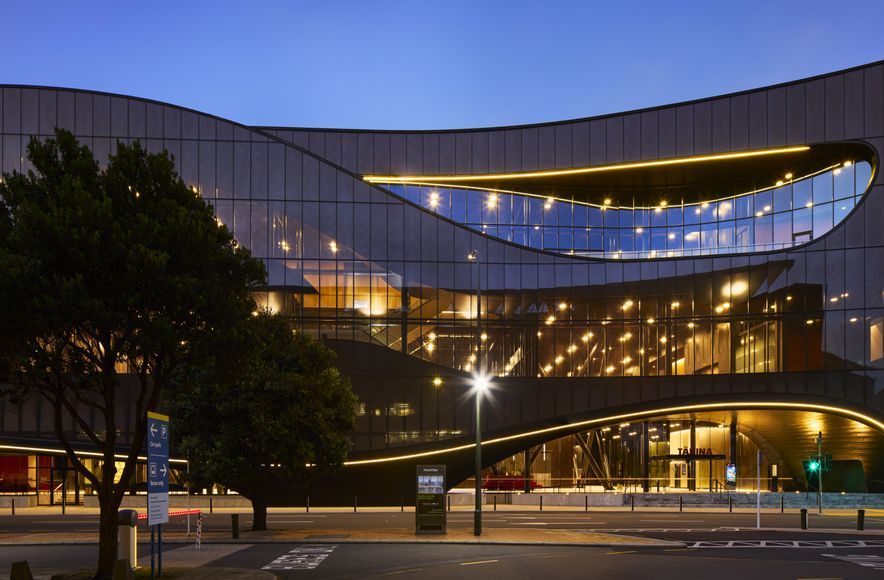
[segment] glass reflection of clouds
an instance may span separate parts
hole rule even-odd
[[[709,195],[708,201],[685,204],[673,199],[650,207],[635,203],[632,207],[614,206],[607,199],[600,205],[512,191],[419,184],[386,183],[382,185],[398,195],[434,212],[488,235],[529,247],[569,255],[617,259],[670,257],[768,251],[793,247],[820,237],[844,219],[868,188],[873,171],[867,161],[844,161],[807,175],[797,176],[787,173],[766,187],[730,196]]]

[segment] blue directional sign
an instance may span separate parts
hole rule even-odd
[[[169,416],[148,411],[147,418],[147,443],[148,495],[148,525],[151,526],[168,522],[169,502],[168,498],[169,484]]]

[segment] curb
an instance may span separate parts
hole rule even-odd
[[[686,541],[655,538],[647,538],[648,542],[587,542],[579,541],[569,542],[550,540],[527,541],[523,540],[453,539],[449,540],[425,538],[368,539],[360,538],[294,538],[290,539],[264,538],[245,538],[236,540],[229,538],[208,538],[202,543],[209,544],[247,544],[251,545],[266,544],[383,544],[494,545],[533,545],[567,547],[618,547],[641,548],[682,547],[686,546]],[[812,528],[805,530],[793,528],[765,527],[731,527],[725,526],[714,531],[724,533],[770,532],[804,534],[810,533],[817,534],[884,536],[884,530],[857,530],[838,528]],[[48,539],[44,541],[15,542],[0,541],[1,547],[28,546],[75,545],[98,545],[98,540],[56,540]],[[194,539],[168,538],[163,543],[175,545],[185,545],[194,544]],[[617,533],[600,530],[592,530],[602,534],[614,535]],[[669,528],[667,533],[685,533],[675,529]],[[643,537],[629,534],[623,537]],[[654,534],[653,528],[646,531]]]

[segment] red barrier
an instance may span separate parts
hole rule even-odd
[[[201,514],[201,509],[191,509],[187,510],[169,511],[168,515],[171,517],[190,515],[197,515]],[[147,513],[139,513],[138,516],[138,520],[147,520]]]

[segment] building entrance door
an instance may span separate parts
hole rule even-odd
[[[670,461],[670,487],[680,489],[688,488],[687,467],[687,461]]]

